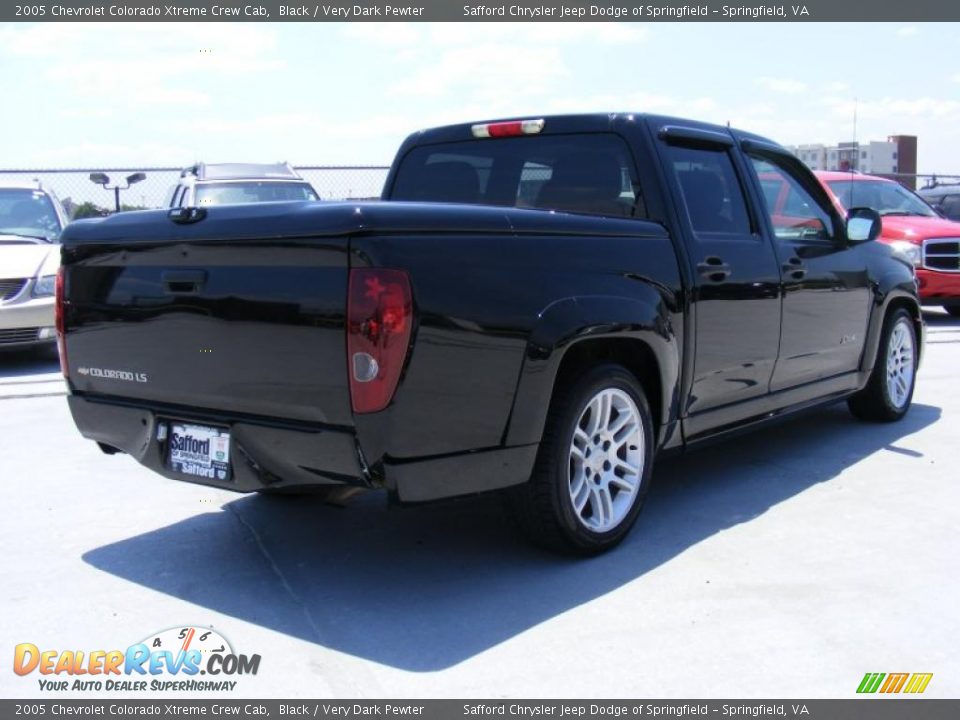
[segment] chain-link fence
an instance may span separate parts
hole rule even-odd
[[[116,184],[125,185],[127,176],[142,172],[146,177],[125,189],[120,189],[119,198],[122,209],[158,208],[163,206],[170,190],[178,181],[182,168],[161,167],[157,168],[116,168],[0,170],[0,184],[11,182],[22,183],[38,182],[58,195],[72,217],[76,215],[87,216],[112,212],[115,207],[115,193],[89,180],[92,173],[103,173],[109,177],[111,189]],[[303,166],[294,168],[315,188],[322,200],[355,200],[379,198],[389,168],[385,166]]]
[[[895,180],[909,188],[919,190],[947,184],[947,185],[960,183],[960,175],[946,174],[937,173],[931,174],[886,173],[880,173],[881,176]]]
[[[135,173],[144,173],[144,179],[120,191],[119,197],[122,209],[158,208],[163,206],[170,190],[180,178],[181,168],[160,167],[152,168],[25,169],[0,170],[0,184],[7,182],[27,183],[35,181],[52,190],[59,196],[71,217],[112,213],[115,207],[115,193],[89,180],[92,173],[103,173],[110,177],[110,188],[115,184],[124,185],[127,177]],[[367,200],[379,198],[389,169],[387,166],[301,166],[295,168],[315,189],[323,200]],[[917,189],[960,183],[960,174],[901,174],[883,175]]]

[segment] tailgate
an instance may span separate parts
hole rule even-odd
[[[345,325],[350,221],[343,207],[285,203],[277,205],[212,208],[202,221],[183,226],[175,225],[164,212],[130,213],[68,230],[64,237],[66,353],[70,380],[74,393],[104,395],[162,407],[179,406],[194,411],[338,425],[352,425],[346,368]]]

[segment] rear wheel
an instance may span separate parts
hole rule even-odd
[[[912,401],[916,372],[916,338],[913,319],[905,309],[900,308],[895,310],[886,317],[874,369],[866,387],[847,401],[852,413],[860,419],[879,422],[887,422],[899,420],[906,414]]]
[[[552,550],[583,555],[595,554],[612,548],[626,536],[639,514],[649,485],[653,458],[653,423],[646,396],[633,375],[620,365],[608,364],[591,369],[571,385],[559,391],[552,404],[534,472],[529,482],[508,491],[508,502],[525,533],[537,544]]]

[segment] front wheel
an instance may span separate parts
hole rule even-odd
[[[898,420],[906,414],[912,402],[917,366],[916,334],[912,317],[905,309],[900,308],[889,314],[885,319],[876,361],[867,386],[848,400],[848,405],[852,413],[860,419],[878,422],[889,422]]]
[[[595,554],[612,548],[626,536],[640,512],[650,481],[654,451],[653,424],[648,402],[635,377],[622,366],[607,364],[591,369],[570,385],[560,390],[552,403],[533,475],[528,483],[510,490],[507,502],[527,535],[537,544],[555,551],[584,555]]]

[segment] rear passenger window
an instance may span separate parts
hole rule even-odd
[[[692,227],[697,234],[716,234],[749,235],[752,231],[743,193],[730,157],[725,150],[719,150],[671,146],[668,150],[672,170],[682,193],[684,204]]]
[[[646,213],[630,152],[621,137],[610,133],[556,135],[488,139],[414,147],[402,160],[388,199],[395,200],[479,204],[564,211],[612,217],[645,217]]]

